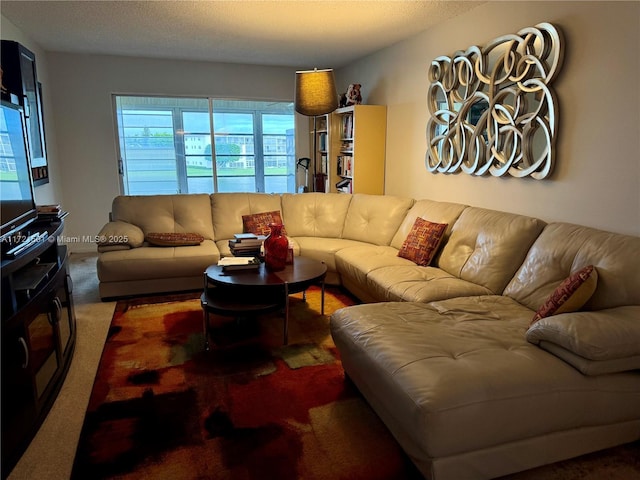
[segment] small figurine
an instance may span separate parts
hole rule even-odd
[[[362,103],[361,88],[361,84],[350,84],[347,90],[346,95],[346,106],[353,105],[357,105]]]
[[[346,93],[341,93],[339,101],[339,107],[343,107],[347,106],[360,104],[362,103],[361,88],[361,84],[350,84]]]

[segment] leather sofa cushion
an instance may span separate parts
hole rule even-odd
[[[299,248],[299,254],[308,258],[323,262],[326,264],[329,272],[333,272],[337,271],[335,260],[335,253],[343,249],[354,247],[359,248],[364,244],[351,240],[336,238],[297,237],[295,240],[296,244]]]
[[[293,237],[342,238],[345,218],[352,196],[343,194],[331,193],[307,193],[303,194],[282,194],[282,209],[283,219],[289,235]]]
[[[335,253],[335,260],[336,268],[344,282],[351,287],[352,291],[356,287],[361,287],[362,292],[357,292],[361,301],[369,302],[378,301],[382,301],[386,299],[386,290],[382,292],[375,291],[371,291],[367,284],[367,277],[369,273],[379,268],[393,265],[416,266],[411,261],[397,256],[398,250],[390,246],[364,245],[361,244],[354,248],[345,248],[340,250]]]
[[[383,195],[353,194],[344,223],[343,238],[365,242],[377,245],[389,245],[392,239],[413,203],[414,199]]]
[[[493,293],[485,287],[463,280],[439,268],[418,266],[411,261],[397,256],[398,250],[390,246],[361,246],[354,248],[344,248],[335,253],[336,268],[346,285],[353,289],[361,286],[362,290],[358,292],[361,300],[366,302],[387,301],[405,301],[428,302],[456,296],[489,295]]]
[[[543,221],[531,217],[473,207],[467,207],[454,224],[449,239],[442,249],[439,259],[438,266],[456,277],[485,287],[495,294],[501,294],[522,263],[530,247],[545,225]]]
[[[569,363],[585,374],[598,374],[640,369],[640,306],[626,306],[592,312],[577,312],[555,315],[541,319],[529,328],[526,334],[527,340],[548,350]]]
[[[571,351],[564,348],[553,343],[542,341],[538,344],[541,348],[551,353],[574,367],[583,374],[594,376],[640,369],[640,355],[636,355],[628,357],[605,360],[599,360],[595,361],[577,355]]]
[[[569,276],[571,272],[585,265],[594,265],[598,272],[598,280],[596,290],[584,306],[583,310],[597,310],[629,305],[640,305],[640,269],[638,259],[640,248],[640,237],[634,237],[566,223],[554,223],[548,225],[533,244],[524,261],[503,293],[536,311],[551,294],[560,282]]]
[[[438,458],[493,447],[570,429],[622,422],[640,418],[640,375],[636,373],[619,373],[595,378],[585,376],[562,360],[527,341],[525,333],[533,311],[502,295],[459,298],[430,303],[400,302],[365,304],[340,309],[331,316],[331,331],[346,371],[377,411],[385,412],[385,422],[392,432],[405,438],[426,458]]]
[[[367,276],[367,288],[383,301],[394,301],[427,302],[455,297],[461,297],[479,295],[492,295],[491,291],[485,287],[463,279],[458,278],[443,270],[435,267],[423,267],[413,264],[409,265],[401,265],[387,266],[371,271]]]
[[[202,277],[204,271],[209,265],[216,264],[220,257],[218,249],[212,240],[204,240],[201,245],[193,246],[167,247],[161,248],[144,247],[121,251],[111,251],[101,253],[97,261],[97,267],[98,277],[101,282],[111,282],[145,280],[151,280],[161,278],[177,278],[198,276]]]
[[[243,225],[242,216],[247,215],[265,212],[276,211],[281,211],[281,204],[280,195],[260,193],[218,193],[211,195],[210,213],[215,230],[215,240],[227,240],[233,238],[234,234],[243,232]]]
[[[205,239],[213,240],[214,236],[213,226],[211,220],[210,196],[206,194],[185,194],[181,195],[120,196],[116,197],[112,204],[112,221],[123,221],[138,226],[143,231],[145,235],[152,232],[195,233],[202,235]]]

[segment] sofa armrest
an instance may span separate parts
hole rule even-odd
[[[585,374],[601,374],[640,369],[640,306],[625,306],[600,311],[576,312],[561,314],[543,318],[528,329],[526,336],[528,341],[535,344],[566,361]]]
[[[142,246],[144,242],[144,234],[141,228],[128,222],[120,221],[111,221],[104,225],[98,234],[96,240],[98,247],[125,246],[133,248]]]

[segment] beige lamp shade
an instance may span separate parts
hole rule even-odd
[[[313,116],[325,114],[331,112],[337,108],[338,104],[338,97],[336,92],[334,76],[332,69],[327,69],[321,70],[316,69],[308,71],[296,71],[296,78],[295,101],[295,110],[299,113],[308,116]]]

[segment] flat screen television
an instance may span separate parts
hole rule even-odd
[[[11,244],[19,242],[20,235],[13,235],[17,238],[12,238],[12,234],[19,232],[38,217],[34,194],[24,116],[21,107],[3,100],[1,104],[0,127],[0,241]]]

